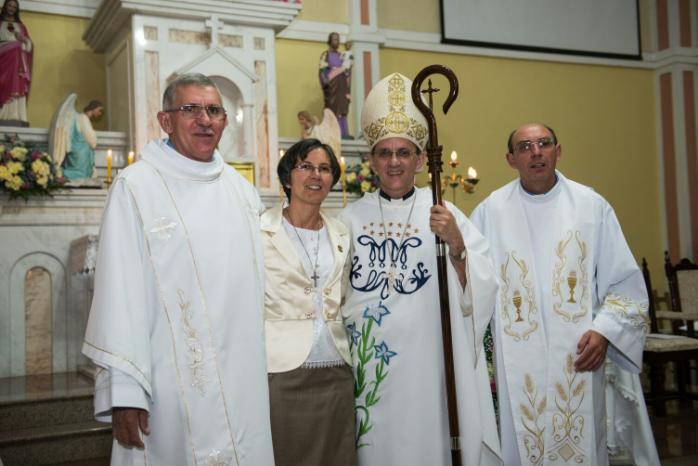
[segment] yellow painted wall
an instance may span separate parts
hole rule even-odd
[[[440,0],[422,0],[410,2],[406,2],[403,0],[378,0],[377,5],[378,27],[383,28],[420,32],[441,33],[440,5]]]
[[[276,44],[277,76],[278,134],[285,137],[296,137],[300,135],[300,127],[297,120],[297,113],[302,110],[306,110],[317,117],[321,118],[323,107],[323,95],[318,76],[318,66],[320,54],[327,48],[326,44],[317,42],[277,39]],[[351,116],[349,122],[350,134],[356,134]]]
[[[556,128],[563,148],[563,158],[558,166],[568,177],[593,187],[613,205],[636,258],[647,256],[655,277],[662,276],[659,191],[655,133],[654,76],[651,70],[492,58],[386,49],[380,49],[381,77],[395,70],[411,77],[427,64],[440,63],[451,67],[460,79],[460,96],[446,118],[437,112],[440,140],[447,155],[455,149],[464,160],[458,170],[463,174],[468,164],[478,169],[481,180],[474,195],[457,194],[456,204],[469,213],[488,193],[517,176],[505,163],[506,139],[512,129],[528,121],[543,121]],[[279,135],[296,136],[299,130],[295,117],[297,110],[305,108],[318,115],[322,106],[322,97],[317,81],[315,58],[324,49],[321,44],[280,39],[277,44]],[[446,83],[437,78],[434,86],[446,89]],[[445,197],[452,200],[450,190]]]
[[[302,4],[303,8],[297,18],[301,20],[337,23],[345,24],[349,22],[349,0],[303,0]]]
[[[563,148],[563,155],[558,167],[567,177],[591,186],[613,205],[633,252],[638,259],[647,256],[656,277],[662,277],[659,189],[655,131],[654,74],[649,70],[438,54],[384,49],[381,53],[381,76],[398,71],[412,78],[423,67],[433,63],[440,63],[451,67],[460,79],[460,96],[446,117],[438,110],[439,140],[446,154],[455,149],[463,162],[457,170],[463,174],[467,165],[475,165],[481,178],[474,195],[457,194],[456,203],[466,212],[470,212],[488,193],[516,177],[517,173],[507,165],[504,156],[509,132],[521,124],[530,121],[544,121],[556,130]],[[445,90],[448,84],[439,77],[433,85]],[[452,201],[452,193],[448,191],[445,198]],[[656,287],[661,287],[661,280],[657,279]]]
[[[82,110],[89,100],[96,99],[106,103],[106,84],[103,54],[94,53],[82,40],[82,36],[88,24],[88,19],[29,12],[22,12],[22,20],[28,28],[30,36],[34,44],[33,73],[28,106],[28,118],[32,127],[49,128],[51,118],[56,108],[66,95],[75,91],[78,95],[78,111]],[[107,129],[105,119],[94,126],[98,129]]]

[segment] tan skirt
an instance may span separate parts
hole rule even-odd
[[[268,374],[270,399],[272,439],[276,466],[356,466],[357,460],[355,445],[354,382],[352,371],[348,365],[324,368],[299,368],[288,372]]]

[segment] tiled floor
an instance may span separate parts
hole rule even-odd
[[[688,402],[681,407],[677,401],[667,402],[667,417],[657,417],[650,415],[654,435],[662,465],[675,466],[698,466],[698,401]]]
[[[698,466],[698,401],[688,402],[681,406],[675,401],[667,403],[667,416],[663,417],[652,416],[650,408],[650,416],[656,443],[663,466]],[[87,378],[74,374],[55,374],[43,376],[21,377],[6,379],[0,379],[0,401],[24,401],[91,393],[93,389],[93,382]],[[94,460],[84,460],[68,463],[64,463],[56,466],[102,466],[108,464],[108,458]]]

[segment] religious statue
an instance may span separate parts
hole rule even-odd
[[[5,0],[0,15],[0,125],[28,126],[27,117],[27,101],[31,80],[33,45],[27,29],[20,19],[18,0]]]
[[[301,139],[308,139],[312,138],[317,139],[331,147],[338,160],[341,156],[341,136],[340,125],[332,110],[326,107],[323,111],[323,117],[322,122],[318,122],[318,119],[307,111],[302,111],[298,112],[297,116],[301,129]]]
[[[319,76],[324,96],[324,105],[333,111],[338,121],[343,139],[351,139],[348,129],[347,115],[351,98],[350,91],[352,61],[351,42],[347,42],[347,49],[344,53],[339,51],[339,36],[338,32],[331,32],[327,38],[328,49],[320,55]]]
[[[101,117],[104,110],[103,104],[97,100],[93,100],[83,109],[83,113],[76,113],[75,104],[78,95],[72,93],[65,99],[53,117],[49,134],[50,139],[49,146],[53,157],[57,164],[63,166],[63,175],[73,184],[78,180],[97,177],[94,167],[94,150],[97,145],[97,138],[91,121]],[[83,182],[79,184],[87,184]]]

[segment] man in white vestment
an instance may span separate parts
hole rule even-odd
[[[526,124],[510,134],[506,158],[510,166],[519,171],[519,178],[495,191],[476,208],[470,218],[490,242],[492,256],[500,278],[500,286],[494,318],[495,359],[503,459],[506,465],[561,465],[566,464],[607,465],[606,431],[603,364],[606,356],[623,369],[639,374],[645,336],[648,330],[648,301],[642,275],[628,247],[613,209],[602,197],[589,188],[565,178],[555,167],[561,156],[561,147],[552,128],[539,124]]]
[[[96,419],[113,423],[112,465],[201,465],[262,466],[273,465],[263,330],[263,285],[262,254],[258,217],[263,207],[255,189],[224,161],[215,148],[228,121],[218,91],[211,79],[199,74],[183,74],[167,86],[158,120],[168,139],[149,142],[141,153],[141,159],[118,174],[111,188],[102,222],[95,280],[95,292],[82,351],[98,365],[95,395]]]
[[[483,333],[492,314],[497,285],[487,243],[462,212],[452,205],[433,206],[430,189],[415,189],[414,178],[425,162],[424,148],[428,134],[426,121],[410,98],[411,81],[397,72],[385,78],[373,88],[363,107],[361,122],[364,135],[371,147],[370,164],[380,179],[380,191],[366,194],[339,214],[352,236],[351,270],[347,295],[342,310],[350,337],[350,348],[355,372],[356,442],[360,466],[446,466],[451,464],[436,260],[435,233],[448,245],[448,284],[462,465],[501,465],[495,417],[482,342]]]

